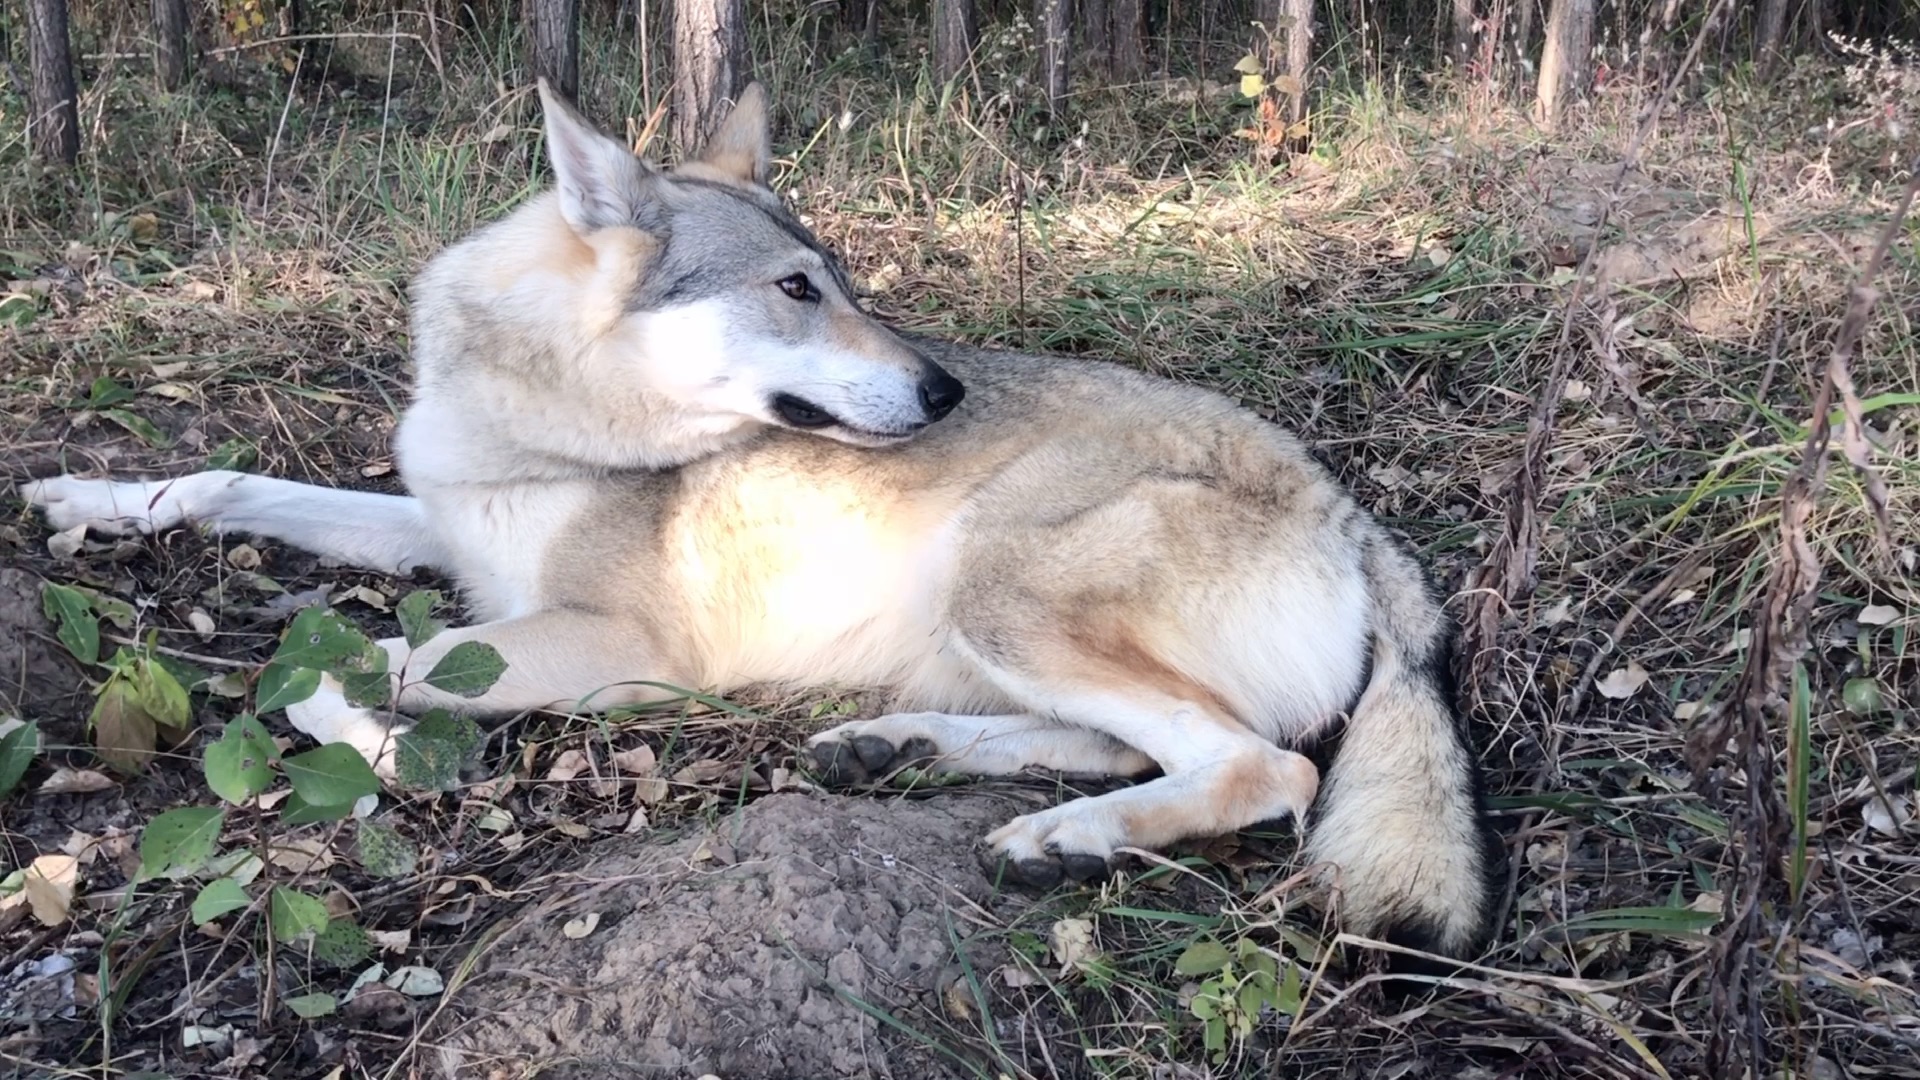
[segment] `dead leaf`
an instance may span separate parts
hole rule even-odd
[[[491,144],[503,141],[512,136],[513,128],[508,123],[498,123],[481,136],[479,141],[483,144]]]
[[[23,893],[36,919],[48,927],[61,925],[69,919],[77,887],[79,860],[67,854],[50,854],[39,857],[27,868],[23,885]]]
[[[635,783],[635,799],[644,805],[651,805],[666,799],[669,793],[669,784],[667,780],[657,776],[638,779]]]
[[[657,771],[657,757],[651,747],[643,743],[633,748],[614,753],[611,760],[616,769],[624,773],[639,776],[651,776]]]
[[[181,291],[187,298],[197,300],[209,300],[218,295],[218,289],[213,284],[202,281],[193,281],[186,284]]]
[[[650,823],[645,807],[636,807],[626,822],[623,830],[627,835],[636,834],[644,831],[648,828]]]
[[[1571,596],[1563,596],[1537,618],[1537,625],[1544,627],[1550,627],[1559,625],[1568,621],[1571,616]]]
[[[1889,605],[1868,605],[1859,612],[1857,620],[1860,624],[1870,626],[1884,626],[1896,621],[1900,616],[1899,610]]]
[[[261,564],[262,559],[259,551],[247,543],[241,543],[230,549],[226,556],[226,561],[235,568],[249,571],[257,569]]]
[[[551,782],[570,782],[588,769],[588,762],[585,754],[577,749],[570,749],[560,754],[549,769],[545,779]]]
[[[331,868],[338,860],[331,848],[325,841],[313,838],[277,838],[269,844],[266,857],[268,862],[283,869],[296,873],[319,873]]]
[[[1093,939],[1093,928],[1090,920],[1078,919],[1060,919],[1052,925],[1050,936],[1052,954],[1061,967],[1063,975],[1097,958],[1099,953]]]
[[[381,612],[389,612],[389,599],[387,595],[379,590],[362,585],[353,587],[341,594],[343,599],[356,600]]]
[[[1037,986],[1041,984],[1039,977],[1024,969],[1011,965],[1004,965],[997,969],[995,973],[1003,984],[1010,988],[1019,988]]]
[[[570,920],[563,925],[563,935],[570,939],[578,940],[591,934],[597,926],[600,920],[600,914],[596,912],[591,912],[582,917]]]
[[[737,778],[738,774],[735,770],[735,766],[723,761],[709,759],[694,763],[679,770],[672,777],[673,783],[692,786],[715,783],[731,776]]]
[[[49,552],[57,559],[64,561],[73,559],[82,548],[86,531],[85,522],[60,532],[52,534],[46,542]]]
[[[393,472],[392,462],[383,460],[362,466],[359,471],[364,478],[376,478],[388,475]]]
[[[1904,795],[1893,795],[1883,799],[1876,797],[1868,802],[1862,813],[1864,824],[1875,833],[1891,838],[1899,838],[1912,821],[1912,805]]]
[[[96,770],[60,767],[39,786],[37,791],[42,794],[81,794],[105,791],[116,786],[114,781],[105,774]]]
[[[1596,684],[1595,689],[1604,697],[1614,700],[1622,700],[1633,697],[1648,681],[1650,676],[1637,662],[1630,661],[1626,667],[1613,670]]]
[[[190,627],[202,641],[210,640],[217,629],[217,625],[213,619],[204,609],[197,607],[188,612],[187,621]]]
[[[1704,716],[1712,707],[1711,702],[1701,701],[1684,701],[1677,704],[1674,709],[1674,718],[1678,721],[1689,722]]]
[[[411,944],[411,930],[403,929],[395,931],[368,931],[368,936],[372,943],[379,947],[382,951],[394,953],[403,953],[409,949]]]

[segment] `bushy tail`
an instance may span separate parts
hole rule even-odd
[[[1325,780],[1319,806],[1308,832],[1308,857],[1332,865],[1329,882],[1337,892],[1342,927],[1352,932],[1454,957],[1471,958],[1487,944],[1503,879],[1504,850],[1486,815],[1481,771],[1468,739],[1449,664],[1450,630],[1418,564],[1382,533],[1367,540],[1366,571],[1373,608],[1374,652],[1370,679],[1344,731]]]

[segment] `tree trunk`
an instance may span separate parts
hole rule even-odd
[[[1125,79],[1138,78],[1145,70],[1145,58],[1142,40],[1143,14],[1142,0],[1109,0],[1109,5],[1112,69],[1116,78]]]
[[[1110,72],[1112,68],[1112,50],[1111,15],[1108,0],[1081,0],[1081,22],[1086,54],[1094,67],[1103,72]],[[1206,37],[1203,30],[1202,41]]]
[[[1759,8],[1759,20],[1756,32],[1756,64],[1758,77],[1763,81],[1770,80],[1777,71],[1783,56],[1785,33],[1789,5],[1788,0],[1761,0]]]
[[[177,91],[185,84],[188,74],[190,50],[190,24],[185,0],[151,0],[152,31],[154,40],[156,77],[163,90]]]
[[[1513,39],[1514,60],[1517,66],[1531,56],[1531,39],[1534,27],[1535,15],[1539,0],[1517,0]]]
[[[682,154],[696,153],[714,131],[723,113],[723,103],[733,100],[745,84],[747,63],[744,0],[676,0],[673,22],[673,134]]]
[[[964,73],[977,42],[977,26],[974,0],[932,0],[933,59],[936,77],[944,84]]]
[[[70,50],[67,0],[28,0],[26,7],[30,71],[29,124],[36,153],[46,161],[72,165],[77,161],[79,134],[75,80]]]
[[[1069,66],[1071,53],[1072,25],[1072,0],[1037,0],[1039,7],[1038,25],[1041,29],[1042,86],[1049,112],[1056,115],[1061,112],[1070,86]]]
[[[1476,16],[1474,0],[1451,0],[1451,37],[1449,51],[1449,59],[1454,68],[1463,70],[1473,57],[1473,48],[1476,34],[1475,29]]]
[[[570,102],[577,98],[579,87],[579,0],[531,0],[535,72],[548,80],[549,84]]]
[[[1583,95],[1587,90],[1595,7],[1595,0],[1552,0],[1537,89],[1536,120],[1550,131],[1557,126],[1565,99],[1570,95]]]
[[[1300,124],[1307,114],[1315,9],[1314,0],[1281,0],[1280,7],[1287,20],[1284,38],[1286,43],[1285,72],[1295,83],[1289,88],[1288,119],[1290,125]],[[1290,136],[1289,143],[1298,143],[1304,141]]]

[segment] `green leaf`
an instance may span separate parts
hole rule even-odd
[[[449,791],[456,783],[466,755],[454,744],[448,741],[420,735],[417,731],[406,731],[396,737],[395,775],[403,787],[423,791]]]
[[[331,1015],[337,1010],[338,1002],[332,995],[324,993],[311,993],[304,995],[285,999],[285,1003],[289,1010],[303,1019],[315,1019]]]
[[[414,844],[390,826],[365,820],[358,826],[357,843],[361,864],[373,876],[387,878],[404,878],[414,873],[418,859],[418,852]]]
[[[17,725],[0,737],[0,800],[5,799],[20,781],[39,749],[39,730],[36,722],[28,722]]]
[[[243,471],[250,467],[257,458],[257,448],[246,438],[234,437],[223,442],[208,454],[204,467],[209,470],[224,470]]]
[[[275,887],[270,894],[270,917],[274,938],[283,943],[289,943],[307,934],[317,934],[326,928],[330,918],[324,903],[319,899],[286,887]]]
[[[1705,931],[1718,923],[1720,916],[1714,913],[1684,908],[1654,907],[1627,907],[1594,912],[1569,918],[1560,927],[1566,932],[1634,931],[1655,934],[1689,935]]]
[[[167,811],[154,818],[143,832],[140,842],[140,880],[146,880],[173,872],[189,872],[203,864],[213,854],[224,820],[223,810],[216,807],[185,807]]]
[[[0,326],[11,326],[23,329],[31,325],[38,318],[38,307],[36,299],[30,295],[22,293],[12,293],[0,297]]]
[[[1273,998],[1275,1009],[1292,1016],[1298,1016],[1302,1006],[1300,963],[1288,963]]]
[[[279,819],[282,824],[287,826],[342,821],[353,812],[354,802],[331,804],[314,804],[307,801],[297,791],[290,794],[282,804]]]
[[[103,375],[96,378],[90,386],[89,397],[84,404],[90,408],[99,409],[133,399],[135,395],[132,390],[120,384],[110,376]]]
[[[185,736],[192,724],[190,699],[186,689],[167,667],[144,650],[133,666],[132,679],[141,706],[157,728],[166,729],[175,741]]]
[[[277,663],[297,668],[310,668],[336,674],[374,671],[385,659],[385,654],[352,623],[329,608],[309,607],[299,612],[294,618],[273,659]]]
[[[98,625],[87,596],[79,589],[47,582],[42,587],[43,609],[47,617],[57,623],[56,636],[74,657],[84,664],[92,665],[98,663],[100,642]]]
[[[457,715],[445,709],[431,709],[421,717],[411,732],[422,737],[446,742],[452,745],[463,755],[470,753],[480,747],[484,734],[472,717],[463,714]]]
[[[225,801],[239,806],[266,789],[273,779],[272,764],[276,756],[276,749],[268,732],[252,714],[244,714],[226,725],[222,738],[206,748],[202,767],[210,788]]]
[[[363,962],[372,953],[372,941],[366,931],[348,918],[337,918],[330,921],[316,936],[313,943],[313,956],[320,962],[341,968],[354,967]]]
[[[506,669],[506,664],[497,649],[485,643],[469,641],[456,645],[435,665],[425,680],[428,684],[443,691],[467,698],[477,697],[491,689]]]
[[[93,611],[122,631],[132,632],[137,620],[137,613],[133,605],[124,600],[92,590],[77,589],[86,595],[88,602]]]
[[[279,663],[270,663],[262,669],[256,689],[256,707],[259,712],[266,713],[305,701],[319,688],[321,672],[310,668],[298,668]]]
[[[1210,939],[1201,939],[1188,947],[1175,962],[1175,969],[1178,974],[1189,976],[1219,972],[1227,966],[1231,956],[1226,947]]]
[[[292,783],[295,793],[312,806],[333,806],[352,803],[365,796],[380,791],[380,782],[358,750],[346,743],[330,743],[309,751],[283,759],[282,766]]]
[[[350,704],[364,708],[377,708],[386,706],[391,702],[393,690],[392,678],[385,670],[366,673],[351,673],[341,676],[343,695]]]
[[[241,885],[231,877],[221,877],[210,882],[200,890],[191,905],[190,914],[195,925],[203,925],[233,911],[246,907],[250,901]]]
[[[99,411],[99,415],[114,422],[139,438],[155,449],[166,449],[172,445],[172,439],[164,433],[150,421],[145,418],[122,409],[110,408]]]
[[[405,640],[410,647],[417,649],[445,629],[447,623],[432,617],[432,613],[443,601],[443,595],[437,590],[417,590],[400,599],[395,609]]]

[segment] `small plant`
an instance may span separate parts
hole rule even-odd
[[[1189,1003],[1189,1011],[1203,1024],[1203,1043],[1217,1065],[1225,1062],[1230,1044],[1248,1040],[1264,1010],[1272,1009],[1294,1017],[1301,1007],[1299,965],[1289,962],[1282,972],[1279,959],[1245,936],[1231,948],[1207,937],[1189,946],[1175,962],[1176,973],[1189,977],[1204,977]]]
[[[253,709],[233,717],[201,754],[206,785],[223,805],[176,807],[153,817],[141,834],[135,884],[166,881],[200,883],[188,910],[194,924],[202,927],[238,912],[262,918],[268,941],[283,945],[303,943],[314,959],[334,967],[356,966],[370,955],[370,938],[351,918],[333,916],[321,898],[293,886],[301,875],[322,870],[329,860],[308,841],[292,841],[284,832],[302,825],[344,822],[381,790],[381,783],[359,750],[339,742],[284,756],[260,716],[307,700],[328,676],[338,679],[348,700],[364,708],[388,705],[404,672],[389,673],[389,654],[342,615],[326,607],[309,607],[295,614],[273,657],[260,669],[253,685]],[[138,773],[148,767],[160,746],[179,747],[195,735],[189,689],[204,682],[202,675],[158,654],[155,635],[102,661],[100,620],[133,630],[133,607],[82,588],[49,583],[43,587],[43,607],[60,641],[76,659],[103,672],[89,724],[99,758],[122,773]],[[400,786],[443,791],[457,780],[460,767],[481,741],[473,720],[436,709],[396,737]],[[497,650],[480,642],[464,642],[447,651],[423,681],[448,693],[474,698],[491,688],[506,668]],[[356,827],[359,861],[374,876],[395,877],[412,873],[420,858],[414,844],[387,824],[362,819]],[[425,589],[402,598],[395,609],[408,645],[418,648],[446,628],[432,613],[443,602],[439,593]],[[0,795],[17,782],[38,740],[31,725],[10,729],[0,741]],[[285,1000],[287,1007],[306,1019],[328,1014],[337,1005],[333,995],[315,992]],[[234,814],[246,814],[253,847],[223,852],[220,841]],[[265,799],[284,780],[277,816],[268,818]],[[311,849],[315,857],[303,863],[297,853]]]

